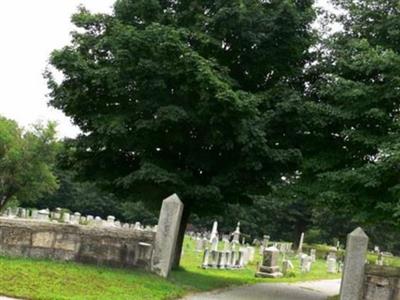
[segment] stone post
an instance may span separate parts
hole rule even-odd
[[[174,194],[163,201],[160,213],[155,241],[152,268],[153,272],[163,277],[168,277],[172,267],[175,251],[182,215],[184,205],[176,194]]]
[[[365,263],[368,246],[368,237],[363,230],[359,227],[352,232],[347,236],[345,261],[344,268],[341,285],[340,294],[340,300],[360,300],[362,296],[363,289],[364,273]]]
[[[303,244],[304,240],[304,233],[305,232],[301,233],[301,235],[298,248],[298,252],[299,254],[302,253]]]

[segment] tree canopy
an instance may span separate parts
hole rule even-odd
[[[352,214],[353,219],[365,225],[389,220],[398,222],[399,212],[398,202],[399,196],[399,134],[400,80],[398,76],[400,69],[400,60],[397,30],[400,17],[399,4],[391,1],[369,0],[367,1],[333,1],[347,12],[337,19],[343,25],[343,30],[330,36],[323,41],[318,62],[311,74],[312,87],[309,92],[311,111],[319,111],[318,119],[310,123],[311,131],[308,151],[303,151],[303,156],[307,157],[304,169],[305,174],[318,174],[322,187],[321,198],[338,211],[346,210]]]
[[[121,193],[136,199],[160,199],[170,193],[178,192],[187,207],[197,212],[223,208],[224,203],[248,200],[250,195],[265,191],[269,181],[278,179],[287,171],[295,168],[300,159],[300,152],[292,146],[288,137],[294,134],[290,124],[296,123],[297,105],[301,105],[302,84],[300,78],[313,38],[310,25],[314,17],[311,1],[140,1],[125,0],[116,2],[113,15],[95,15],[82,8],[72,19],[81,30],[73,33],[72,45],[53,52],[50,63],[65,76],[59,83],[48,74],[52,105],[64,111],[84,132],[76,140],[73,164],[88,178],[100,178]]]
[[[31,201],[31,203],[44,194],[53,192],[57,187],[57,181],[52,169],[56,153],[57,146],[55,140],[55,124],[49,123],[46,127],[39,124],[35,125],[31,131],[22,130],[15,122],[0,116],[0,210],[12,197],[23,199],[27,202]]]

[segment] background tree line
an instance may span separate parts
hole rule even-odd
[[[52,53],[49,63],[65,76],[57,82],[49,71],[46,75],[51,93],[50,104],[64,112],[83,132],[76,139],[63,142],[56,164],[47,162],[57,176],[60,187],[56,193],[46,196],[43,189],[33,197],[18,197],[20,202],[36,200],[39,206],[59,206],[99,215],[114,214],[123,220],[154,221],[161,199],[176,191],[185,203],[184,221],[181,230],[181,238],[188,222],[203,228],[216,218],[229,230],[240,220],[244,231],[254,236],[268,233],[275,239],[296,239],[303,230],[310,242],[331,242],[335,238],[342,239],[356,225],[364,225],[375,242],[390,250],[398,250],[397,236],[399,231],[399,133],[400,69],[399,43],[400,3],[386,0],[332,0],[345,13],[336,15],[316,10],[311,0],[233,0],[227,1],[117,0],[112,15],[94,14],[82,8],[71,19],[79,29],[72,34],[72,44]],[[325,17],[328,25],[334,22],[343,27],[339,32],[317,31],[312,28],[315,17]]]

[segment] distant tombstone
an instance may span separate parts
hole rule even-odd
[[[115,225],[115,219],[117,219],[113,216],[108,216],[107,219],[106,225],[110,227],[116,226]]]
[[[134,230],[141,230],[141,223],[140,222],[136,222],[134,226]]]
[[[226,268],[228,269],[232,268],[231,259],[232,251],[225,251],[225,256],[226,256],[225,260],[226,264]]]
[[[337,263],[336,259],[332,257],[333,258],[329,258],[327,262],[327,272],[330,273],[334,274],[337,273]]]
[[[279,250],[275,247],[270,247],[266,249],[265,248],[263,255],[263,260],[259,270],[256,274],[257,277],[261,277],[274,278],[280,277],[283,275],[280,271],[280,269],[278,265],[279,254]]]
[[[32,209],[31,212],[31,218],[34,219],[38,219],[38,210],[36,209]]]
[[[94,222],[94,216],[90,215],[87,216],[87,221],[88,225],[92,225]]]
[[[248,247],[249,257],[249,262],[253,262],[255,257],[255,248],[253,247]]]
[[[233,238],[232,243],[235,244],[239,244],[240,242],[239,240],[241,232],[240,234],[240,222],[238,222],[236,229],[232,234]]]
[[[66,212],[65,211],[62,215],[62,222],[66,223],[70,223],[71,220],[69,219],[71,218],[70,213]]]
[[[224,251],[220,251],[219,253],[218,260],[218,268],[221,269],[225,269],[226,267],[226,256]]]
[[[310,256],[306,255],[301,261],[301,272],[305,273],[309,273],[311,270],[312,262],[312,258]]]
[[[27,218],[27,210],[23,208],[20,208],[19,215],[21,218]]]
[[[258,239],[254,239],[252,243],[253,246],[258,247],[262,244],[261,243]]]
[[[62,209],[60,208],[56,208],[53,214],[53,219],[60,221],[61,219]]]
[[[99,227],[103,226],[103,221],[101,217],[97,216],[96,215],[94,222],[95,226]]]
[[[217,237],[218,233],[218,223],[219,222],[215,221],[214,220],[213,225],[210,238],[210,242],[212,243],[212,240]]]
[[[198,252],[202,252],[203,250],[203,243],[201,237],[197,236],[196,240],[196,244],[195,251]]]
[[[204,251],[202,266],[204,268],[208,268],[209,266],[209,250],[206,248]]]
[[[237,263],[238,268],[241,268],[245,266],[245,252],[243,251],[239,251],[239,255],[238,264]]]
[[[202,239],[202,249],[206,249],[208,244],[208,240],[206,236],[205,235]]]
[[[289,271],[293,270],[294,267],[291,261],[289,260],[284,259],[282,262],[282,272],[285,276]]]
[[[301,234],[301,235],[298,248],[298,253],[302,253],[303,249],[304,236],[304,232],[302,233]]]
[[[376,261],[376,265],[383,266],[384,264],[384,257],[382,253],[379,253]]]
[[[332,258],[338,259],[337,258],[337,248],[333,247],[330,247],[328,257],[327,255],[327,259]]]
[[[41,210],[39,210],[38,213],[38,220],[43,221],[49,221],[49,217],[50,213],[49,210],[45,209]]]
[[[229,239],[225,237],[223,240],[224,245],[223,249],[225,250],[223,251],[227,251],[230,250],[230,244]]]
[[[213,236],[210,242],[211,242],[211,250],[214,251],[218,251],[218,243],[219,243],[218,239],[218,235],[214,235],[216,236]]]
[[[75,212],[71,217],[71,224],[77,225],[78,223],[79,225],[81,214],[79,212]]]
[[[310,257],[312,258],[312,262],[315,262],[316,260],[316,249],[311,249],[310,252]]]
[[[263,242],[262,244],[264,248],[268,248],[269,240],[270,240],[270,236],[268,235],[264,235],[263,238]]]
[[[211,260],[210,258],[210,263],[211,267],[216,268],[217,268],[218,264],[218,261],[219,255],[218,251],[212,250],[211,250],[210,254],[211,254],[210,256]]]

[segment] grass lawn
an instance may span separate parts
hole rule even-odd
[[[327,274],[325,261],[318,261],[313,264],[311,273],[301,274],[299,270],[299,262],[296,258],[292,258],[295,268],[294,272],[281,279],[260,279],[254,277],[256,264],[251,264],[242,270],[204,270],[199,267],[203,255],[194,251],[194,242],[186,238],[184,246],[184,253],[181,269],[173,271],[170,278],[166,280],[145,272],[84,265],[79,264],[25,259],[17,259],[0,257],[0,295],[11,296],[28,299],[46,299],[51,300],[64,299],[85,300],[94,299],[98,300],[123,299],[142,300],[175,299],[188,293],[227,287],[232,285],[251,284],[259,282],[292,282],[310,280],[340,278],[335,274]],[[256,260],[260,260],[258,254]]]

